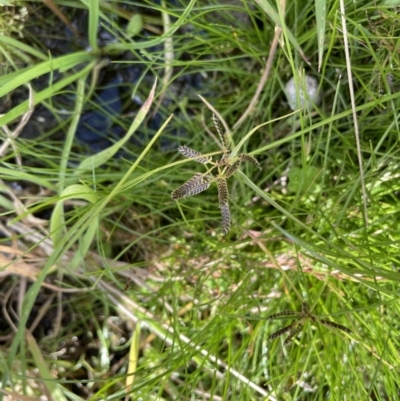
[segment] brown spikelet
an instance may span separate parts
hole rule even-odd
[[[219,202],[219,206],[221,210],[222,220],[222,232],[224,235],[228,233],[231,225],[231,216],[229,206],[229,197],[227,181],[225,177],[219,177],[217,180],[217,185]]]
[[[210,162],[211,158],[203,156],[200,152],[197,151],[186,146],[181,146],[177,149],[182,155],[188,158],[192,158],[196,157],[195,161],[199,163],[206,164]]]
[[[210,181],[205,181],[201,173],[197,173],[181,186],[175,190],[171,193],[171,197],[173,200],[177,200],[196,195],[208,189],[210,185]]]
[[[302,312],[300,313],[305,314],[310,314],[310,308],[307,302],[302,302]]]
[[[230,178],[238,169],[241,163],[245,161],[251,162],[257,166],[257,168],[261,169],[261,167],[257,160],[254,157],[247,154],[240,154],[238,158],[232,165],[228,166],[224,174],[226,178]]]
[[[217,186],[218,190],[219,206],[221,207],[226,203],[228,203],[228,198],[229,198],[227,181],[225,178],[221,177],[217,179]]]
[[[269,340],[272,340],[292,330],[297,323],[298,322],[295,322],[275,332],[268,337]]]
[[[320,320],[318,321],[326,326],[328,326],[336,328],[347,333],[351,333],[352,331],[348,328],[344,326],[334,322],[327,320],[318,319]]]
[[[220,208],[221,208],[222,222],[222,233],[225,235],[229,232],[231,224],[231,216],[228,203],[224,203]]]
[[[213,124],[215,128],[218,133],[224,150],[227,150],[228,148],[228,143],[226,139],[226,137],[223,132],[222,129],[220,122],[215,114],[213,112],[212,116]]]
[[[266,319],[274,319],[283,316],[293,317],[299,320],[281,329],[269,336],[271,340],[287,332],[290,333],[284,343],[287,344],[303,329],[305,322],[308,318],[311,322],[318,323],[322,324],[329,327],[332,327],[347,333],[351,333],[352,331],[346,327],[337,323],[327,320],[321,319],[317,316],[312,314],[310,310],[309,305],[305,302],[302,303],[302,312],[283,311],[279,313],[273,314]]]
[[[261,170],[262,169],[261,166],[255,157],[252,156],[247,154],[241,154],[239,157],[239,159],[243,162],[249,162],[255,165],[256,165],[257,168]]]
[[[297,316],[302,315],[302,312],[298,312],[292,311],[286,310],[288,311],[284,311],[277,313],[276,313],[267,317],[267,320],[270,320],[278,318],[284,316]]]
[[[187,196],[193,196],[198,194],[206,190],[210,187],[210,182],[208,181],[203,181],[202,183],[192,188],[192,189],[188,194]]]
[[[289,335],[285,341],[284,344],[286,344],[290,343],[293,338],[302,330],[303,326],[303,322],[301,322],[296,325],[290,330]]]
[[[225,178],[227,179],[231,177],[238,169],[241,163],[241,159],[240,158],[233,163],[233,164],[228,166],[224,174]]]

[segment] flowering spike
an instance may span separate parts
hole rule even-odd
[[[195,158],[194,160],[198,162],[199,163],[206,164],[210,162],[211,158],[210,157],[206,157],[199,152],[186,146],[181,146],[177,149],[182,155],[188,158]]]
[[[210,181],[205,181],[201,173],[197,173],[181,186],[175,190],[171,193],[171,197],[173,200],[177,200],[196,195],[208,189],[210,185]]]

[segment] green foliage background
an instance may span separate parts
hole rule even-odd
[[[138,399],[149,400],[208,399],[219,400],[385,400],[398,398],[399,191],[399,28],[397,3],[376,4],[372,1],[344,1],[361,152],[357,152],[346,65],[340,2],[335,0],[287,2],[285,13],[274,1],[225,2],[194,0],[176,3],[145,1],[143,14],[126,14],[125,2],[73,1],[56,3],[67,14],[87,10],[90,49],[52,58],[42,42],[22,29],[12,29],[0,37],[1,60],[0,95],[3,99],[45,74],[51,74],[47,85],[19,104],[4,106],[0,122],[3,141],[16,129],[16,122],[40,104],[57,116],[60,93],[66,92],[76,100],[69,116],[33,140],[15,136],[1,156],[1,246],[4,287],[1,291],[7,324],[2,328],[4,339],[0,351],[3,390],[33,397],[48,393],[53,399],[92,400]],[[172,201],[169,193],[205,167],[181,157],[175,150],[162,151],[157,141],[168,136],[167,127],[184,128],[188,135],[179,142],[210,156],[221,153],[210,133],[211,111],[190,90],[178,99],[168,92],[183,74],[201,72],[207,85],[200,92],[224,118],[231,130],[232,145],[237,152],[254,155],[261,164],[262,172],[247,163],[230,180],[230,201],[233,225],[229,234],[222,237],[216,188],[179,202]],[[146,67],[147,75],[131,86],[132,95],[148,100],[134,118],[113,117],[127,132],[125,139],[92,158],[73,143],[81,110],[91,101],[105,57],[129,51]],[[291,344],[283,345],[284,337],[270,342],[267,337],[286,323],[265,318],[282,310],[300,311],[303,300],[311,306],[313,314],[349,327],[351,335],[313,323],[307,325]],[[290,111],[284,93],[285,83],[294,75],[300,84],[304,72],[319,79],[322,100],[318,108]],[[170,95],[170,106],[159,105],[165,116],[179,109],[179,115],[167,119],[156,135],[141,147],[129,145],[128,140],[158,106],[158,98]],[[252,113],[238,129],[232,129],[254,96],[278,24],[284,28],[270,74]],[[114,14],[158,28],[160,33],[147,35],[115,23]],[[51,319],[51,331],[34,332],[32,320],[40,311]],[[98,37],[100,24],[106,24],[117,40],[100,47]],[[54,210],[48,222],[39,221],[33,216],[46,209]],[[16,5],[13,10],[2,7],[3,15],[20,15]],[[363,197],[359,157],[367,196]],[[31,1],[28,7],[45,7],[41,2]],[[71,292],[45,288],[46,283]],[[56,15],[47,24],[61,24]],[[59,131],[65,133],[65,140],[56,140]],[[124,158],[112,157],[123,148]]]

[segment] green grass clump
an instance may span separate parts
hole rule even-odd
[[[280,6],[268,0],[220,2],[215,0],[159,2],[149,0],[137,2],[80,2],[56,3],[28,2],[29,15],[20,30],[0,36],[2,71],[0,78],[1,114],[0,176],[2,309],[0,327],[1,399],[19,394],[29,400],[44,395],[56,400],[174,399],[297,400],[396,400],[399,391],[398,366],[399,334],[398,307],[400,253],[399,216],[399,28],[397,3],[376,4],[372,1],[279,2]],[[141,69],[127,86],[129,97],[122,97],[124,114],[107,116],[111,122],[124,128],[124,135],[101,152],[92,155],[75,138],[80,117],[94,102],[101,77],[117,69],[122,74],[135,66]],[[291,111],[283,89],[293,75],[300,90],[305,73],[319,79],[322,104]],[[85,27],[71,34],[72,47],[65,55],[58,47],[49,51],[38,38],[74,21],[84,15]],[[282,312],[300,319],[290,326],[267,316],[279,317]],[[35,114],[43,109],[54,123],[47,125]],[[213,129],[213,113],[220,116],[219,140]],[[151,133],[149,121],[161,115],[163,122]],[[40,134],[30,138],[27,130],[35,122]],[[215,177],[208,176],[211,159],[216,171]],[[148,133],[141,145],[131,141]],[[260,164],[260,171],[242,160]],[[344,27],[340,5],[345,7]],[[13,10],[2,8],[7,18]],[[132,113],[133,98],[139,106]]]

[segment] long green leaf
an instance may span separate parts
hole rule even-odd
[[[326,0],[315,0],[316,20],[317,31],[318,49],[318,73],[320,71],[322,64],[324,49],[325,36],[326,16]]]
[[[264,126],[275,122],[288,117],[298,112],[298,110],[296,110],[292,112],[283,116],[277,118],[266,122],[259,125],[255,127],[244,136],[236,146],[235,146],[230,155],[231,158],[235,157],[239,152],[241,148],[248,139],[260,128]]]
[[[52,214],[50,222],[50,230],[54,248],[57,247],[64,235],[63,230],[65,225],[64,210],[64,201],[68,199],[82,199],[92,203],[96,203],[97,197],[94,191],[89,187],[85,185],[81,184],[75,184],[68,187],[60,194],[61,198],[57,203]]]
[[[78,124],[82,113],[84,101],[85,99],[84,94],[86,77],[81,77],[83,78],[79,79],[76,94],[76,104],[74,114],[70,125],[67,134],[64,145],[63,150],[61,157],[59,175],[59,194],[64,190],[64,185],[68,163],[73,142]]]
[[[74,74],[70,75],[40,92],[34,94],[34,105],[36,105],[55,94],[63,88],[68,85],[82,77],[86,76],[93,68],[97,60],[94,61],[81,70]],[[26,112],[29,108],[29,100],[26,100],[11,110],[6,114],[0,118],[0,126],[7,124],[11,122]],[[0,89],[1,92],[4,87]],[[20,83],[21,85],[24,83]],[[16,81],[17,79],[13,80]]]
[[[135,329],[132,334],[132,338],[131,343],[129,354],[129,361],[127,374],[126,381],[126,386],[128,392],[132,386],[134,382],[135,375],[137,368],[139,358],[140,346],[140,334],[141,336],[140,322],[137,322]],[[131,397],[131,398],[134,396],[132,393]]]
[[[44,188],[51,189],[49,190],[55,191],[55,186],[51,182],[44,179],[39,176],[39,175],[27,173],[19,170],[13,170],[10,168],[0,167],[0,175],[3,180],[13,180],[17,181],[22,180],[32,183],[34,183]]]
[[[350,109],[345,110],[345,111],[332,115],[305,128],[294,133],[277,140],[258,149],[254,152],[249,153],[253,155],[265,152],[265,151],[279,146],[285,143],[290,142],[297,138],[302,136],[305,134],[315,131],[317,128],[325,126],[333,123],[351,115],[353,111]],[[397,99],[400,99],[400,92],[396,92],[396,93],[388,95],[383,96],[378,99],[369,102],[363,103],[356,107],[357,112],[370,109],[373,109],[378,106]],[[235,148],[235,149],[242,145],[243,140]],[[253,130],[248,133],[246,137],[253,132]],[[255,128],[257,128],[268,123],[265,123]],[[295,113],[299,111],[295,111]]]
[[[69,55],[49,60],[36,65],[35,67],[29,67],[19,72],[12,81],[5,83],[0,89],[0,97],[1,97],[9,93],[18,87],[28,83],[38,77],[55,70],[62,68],[65,70],[76,66],[82,63],[95,60],[95,56],[87,52],[80,52]]]
[[[62,401],[67,401],[67,399],[64,395],[61,389],[62,388],[58,382],[55,379],[47,365],[44,359],[40,349],[35,339],[31,333],[27,329],[26,334],[26,338],[30,353],[32,354],[35,364],[38,369],[42,383],[47,389],[53,400]]]
[[[98,49],[97,38],[98,38],[99,16],[99,0],[90,0],[88,3],[89,19],[88,40],[93,52],[97,53]]]
[[[17,49],[25,53],[44,61],[48,60],[48,55],[43,53],[32,47],[20,41],[8,36],[4,35],[0,35],[0,44],[2,44],[8,46],[13,49]]]

